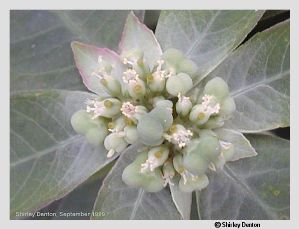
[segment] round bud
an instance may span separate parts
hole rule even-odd
[[[200,155],[208,161],[211,162],[216,161],[221,151],[221,147],[218,138],[214,136],[202,136],[196,150],[200,153]]]
[[[137,125],[137,130],[140,141],[144,144],[149,146],[153,146],[160,145],[163,141],[163,127],[161,123],[156,119],[147,114],[146,114],[142,116]]]
[[[229,89],[227,84],[223,79],[219,77],[216,77],[208,81],[204,88],[204,94],[210,95],[214,95],[219,101],[223,101],[222,100],[229,95]]]
[[[144,81],[140,79],[136,80],[137,82],[132,83],[128,84],[128,91],[129,95],[133,98],[139,98],[143,97],[146,93],[146,90]]]
[[[124,129],[125,137],[124,137],[127,143],[128,142],[130,144],[132,144],[138,140],[138,136],[137,127],[135,126],[126,126]]]
[[[180,96],[176,104],[176,112],[182,116],[186,116],[190,111],[191,110],[193,105],[192,104],[192,103],[189,98],[189,97]]]
[[[163,99],[165,100],[160,100],[156,102],[154,106],[157,107],[162,107],[167,108],[172,110],[173,104],[171,100],[169,100]]]
[[[109,98],[102,101],[103,103],[103,108],[101,114],[101,116],[109,118],[112,118],[120,113],[121,103],[118,99],[113,98]]]
[[[168,158],[169,153],[169,149],[167,147],[163,146],[159,146],[157,147],[151,148],[149,152],[148,153],[148,159],[152,161],[154,161],[155,165],[154,167],[158,167],[164,164],[164,163]]]
[[[163,58],[166,62],[167,63],[171,64],[172,65],[176,65],[176,64],[184,59],[184,55],[183,54],[180,50],[172,48],[168,49],[163,53]]]
[[[92,116],[84,110],[80,110],[78,111],[72,115],[71,120],[71,124],[73,128],[77,133],[82,134],[84,134],[91,128],[95,126],[91,123],[91,118]]]
[[[105,138],[104,143],[105,148],[109,151],[112,150],[115,152],[119,153],[123,151],[127,146],[128,144],[124,139],[123,137],[119,136],[119,134],[117,133],[111,133]]]
[[[164,187],[164,181],[162,173],[159,169],[157,169],[153,172],[152,173],[154,174],[146,174],[146,182],[143,186],[143,189],[148,192],[157,192],[161,191]]]
[[[121,85],[119,81],[113,77],[111,76],[105,76],[104,78],[100,79],[101,84],[103,85],[111,96],[117,97],[121,95]]]
[[[183,72],[191,76],[192,77],[194,77],[196,74],[198,70],[197,64],[193,61],[188,59],[186,59],[182,60],[179,64],[178,69],[179,67],[179,72]]]
[[[207,112],[205,110],[204,106],[201,104],[197,104],[199,105],[196,105],[192,108],[190,113],[189,116],[189,120],[197,124],[198,125],[202,125],[206,123],[209,119],[210,118],[210,114]]]
[[[149,114],[152,117],[160,122],[163,127],[164,130],[168,130],[172,125],[173,121],[172,110],[172,108],[161,106],[159,105],[153,109]],[[170,100],[166,100],[164,101],[168,101]]]
[[[222,116],[226,119],[229,118],[236,109],[236,106],[233,98],[231,97],[226,97],[228,98],[224,99],[221,105],[220,114]]]
[[[222,117],[220,116],[213,116],[215,117],[210,117],[208,121],[202,126],[202,128],[209,129],[214,129],[222,127],[224,125],[224,121]]]
[[[174,96],[178,96],[180,92],[183,95],[187,93],[193,86],[193,84],[192,80],[190,76],[184,73],[179,73],[179,74],[169,77],[166,83],[166,89],[168,93]]]
[[[209,161],[203,157],[202,156],[198,150],[198,147],[200,143],[200,140],[192,140],[185,149],[184,151],[183,164],[185,168],[193,174],[198,175],[203,175],[206,171],[207,170],[209,165]]]
[[[187,182],[183,182],[185,181],[181,178],[179,182],[179,189],[183,192],[193,192],[195,190],[201,190],[208,186],[209,182],[208,177],[204,174],[205,175],[197,176],[193,179],[188,179]]]
[[[108,133],[108,130],[103,128],[102,129],[95,127],[90,129],[89,129],[86,134],[86,138],[87,142],[91,144],[96,146],[102,144],[104,140]]]
[[[166,80],[164,76],[162,76],[160,72],[155,72],[151,74],[148,74],[147,77],[147,84],[149,88],[152,92],[162,92],[164,90],[165,86]]]

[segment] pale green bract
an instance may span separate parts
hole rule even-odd
[[[211,79],[206,85],[197,99],[190,98],[186,94],[193,88],[193,79],[199,66],[185,56],[181,51],[172,48],[167,50],[156,58],[153,67],[145,60],[146,51],[139,49],[128,50],[120,56],[115,56],[112,62],[104,55],[98,54],[97,59],[97,64],[90,69],[88,77],[90,81],[96,83],[96,78],[110,96],[86,101],[86,111],[81,110],[74,114],[71,122],[75,131],[86,136],[88,143],[96,145],[103,144],[108,152],[107,157],[111,157],[117,153],[121,153],[127,146],[136,142],[141,142],[144,148],[136,160],[126,167],[122,176],[123,182],[129,186],[141,188],[149,192],[157,192],[169,185],[173,185],[174,176],[180,176],[179,190],[183,192],[190,192],[204,188],[209,184],[207,173],[208,169],[222,168],[226,162],[232,158],[234,153],[233,143],[221,141],[213,129],[221,127],[226,120],[230,118],[236,107],[233,99],[229,94],[229,88],[225,81],[218,77]],[[74,42],[71,47],[75,50],[84,44]],[[92,123],[101,123],[96,131]],[[118,67],[114,66],[117,61]]]

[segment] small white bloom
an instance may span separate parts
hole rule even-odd
[[[104,102],[102,101],[100,101],[88,99],[86,102],[87,108],[86,106],[86,111],[89,113],[93,113],[93,115],[92,119],[94,119],[102,115],[106,108],[105,109]]]
[[[220,104],[216,102],[216,98],[214,96],[208,95],[204,95],[202,98],[202,105],[205,113],[208,113],[210,115],[214,114],[218,114],[220,110]]]
[[[123,77],[122,78],[124,83],[129,84],[134,83],[132,84],[136,84],[137,83],[139,79],[139,75],[137,73],[134,69],[128,69],[123,73]]]
[[[124,102],[122,105],[121,110],[122,114],[128,118],[132,119],[136,113],[136,106],[135,106],[130,102]]]
[[[181,148],[185,147],[187,144],[191,139],[193,135],[193,133],[192,131],[187,129],[183,126],[178,124],[179,125],[174,125],[171,129],[171,133],[170,135],[166,134],[164,134],[164,138],[170,142],[171,142]]]

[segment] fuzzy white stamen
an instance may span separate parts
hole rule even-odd
[[[173,177],[174,176],[167,175],[163,175],[163,177],[162,177],[164,181],[164,182],[163,186],[166,187],[167,185],[168,184],[173,186],[175,184],[171,181]]]
[[[226,150],[230,148],[232,144],[233,143],[222,141],[220,141],[220,144],[222,148]]]
[[[166,140],[175,144],[179,146],[179,148],[184,148],[191,139],[193,135],[193,132],[184,128],[179,128],[178,130],[174,131],[171,135],[167,134],[165,134],[163,135]]]
[[[136,113],[136,105],[135,107],[132,103],[128,102],[124,102],[122,105],[121,109],[120,109],[123,115],[130,119],[134,118],[133,117]]]
[[[202,104],[204,111],[204,113],[213,114],[218,114],[220,109],[220,104],[215,101],[215,97],[210,95],[204,95],[202,98]]]
[[[86,111],[89,113],[93,113],[93,115],[92,119],[94,119],[102,115],[104,110],[106,109],[104,105],[104,102],[100,101],[99,101],[88,99],[86,102],[87,108],[86,106]]]
[[[184,105],[185,104],[189,104],[190,100],[190,97],[184,96],[183,97],[182,93],[179,93],[178,96],[178,101]]]
[[[123,74],[123,77],[122,78],[124,83],[128,84],[135,83],[133,84],[137,83],[138,79],[139,81],[139,76],[135,70],[131,69],[127,69]]]
[[[140,172],[143,173],[149,170],[152,172],[153,172],[155,168],[159,166],[159,165],[158,161],[156,157],[150,157],[144,162],[146,163],[141,164],[141,168]]]

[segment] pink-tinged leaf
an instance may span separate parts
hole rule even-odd
[[[100,48],[93,46],[88,45],[78,42],[72,42],[71,46],[72,48],[76,65],[82,77],[84,83],[87,88],[91,91],[99,95],[104,96],[108,95],[104,88],[100,82],[100,79],[92,73],[99,67],[98,59],[100,55],[103,60],[109,62],[113,67],[113,71],[112,69],[111,75],[117,79],[121,82],[122,74],[124,70],[124,67],[118,54],[111,50],[106,48]]]
[[[128,16],[123,32],[120,44],[119,45],[119,50],[122,57],[125,53],[129,51],[138,49],[144,52],[144,58],[147,64],[152,68],[154,64],[161,56],[162,52],[161,48],[152,31],[139,21],[139,19],[131,12]]]

